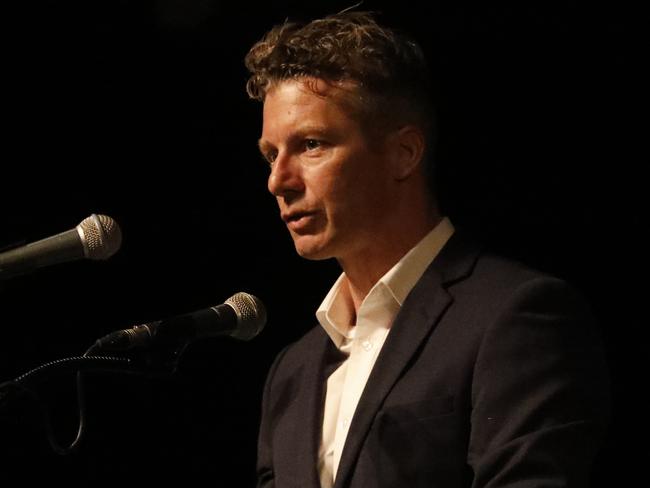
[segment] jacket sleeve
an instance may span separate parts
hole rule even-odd
[[[468,461],[474,472],[473,488],[523,488],[558,487],[581,488],[589,486],[589,476],[608,423],[610,403],[609,377],[602,346],[596,325],[584,300],[563,281],[547,277],[534,279],[519,287],[492,324],[487,327],[479,349],[472,386],[471,428]]]

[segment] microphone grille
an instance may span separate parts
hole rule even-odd
[[[90,259],[100,260],[107,259],[118,251],[122,242],[122,236],[120,227],[115,220],[108,216],[93,214],[81,222],[78,227],[82,236],[86,257]]]
[[[250,294],[243,292],[239,292],[229,298],[225,303],[231,306],[235,311],[237,318],[237,327],[230,335],[236,339],[245,340],[249,340],[258,335],[265,325],[267,317],[266,309],[260,299]]]

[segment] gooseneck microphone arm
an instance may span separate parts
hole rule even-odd
[[[160,348],[164,349],[174,346],[172,370],[164,372],[176,372],[180,351],[192,340],[215,336],[227,336],[241,340],[249,340],[257,336],[266,324],[266,310],[261,301],[255,296],[245,293],[237,293],[220,305],[164,320],[141,325],[112,333],[98,340],[80,357],[65,358],[42,365],[12,380],[0,384],[0,410],[14,396],[27,394],[39,403],[44,421],[49,442],[55,453],[62,455],[69,454],[77,449],[83,437],[86,424],[86,418],[82,371],[93,370],[124,372],[146,373],[151,364],[139,362],[132,358],[98,355],[100,351],[111,350],[114,354],[120,351],[134,352],[138,350],[154,351]],[[55,439],[51,425],[48,411],[31,384],[46,377],[48,373],[61,369],[72,369],[77,371],[77,397],[79,412],[79,424],[74,441],[68,447],[62,447]]]
[[[23,374],[11,381],[0,383],[0,411],[13,397],[28,396],[39,405],[49,444],[55,453],[62,455],[66,455],[75,451],[80,444],[84,434],[86,423],[86,410],[83,383],[82,370],[95,370],[119,372],[132,370],[133,364],[132,359],[126,358],[103,356],[89,356],[94,346],[85,352],[83,356],[66,358],[46,363]],[[55,437],[52,427],[48,410],[41,400],[33,385],[39,380],[46,378],[50,373],[64,369],[77,370],[77,398],[79,413],[79,424],[75,438],[69,446],[65,447],[61,446]]]

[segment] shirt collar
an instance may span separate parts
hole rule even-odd
[[[381,314],[391,323],[411,290],[454,232],[454,227],[446,216],[417,244],[398,261],[372,288],[362,303],[359,310],[359,317],[363,316],[366,311],[373,309],[372,315]],[[316,312],[316,318],[338,348],[346,342],[353,339],[356,332],[353,322],[354,312],[352,302],[347,289],[347,277],[343,272],[332,287]]]

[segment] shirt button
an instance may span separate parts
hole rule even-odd
[[[346,418],[341,421],[342,426],[345,428],[348,426],[349,422],[350,421]]]
[[[371,350],[373,346],[372,342],[368,340],[364,340],[361,345],[362,345],[362,347],[365,351],[369,351]]]

